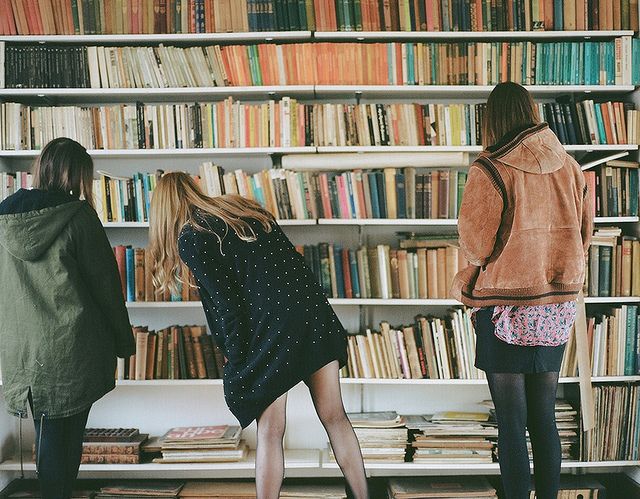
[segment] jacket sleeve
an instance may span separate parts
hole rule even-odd
[[[87,204],[86,215],[81,218],[81,226],[75,231],[73,236],[75,241],[77,258],[81,273],[92,297],[102,311],[104,319],[108,324],[114,335],[117,357],[126,358],[135,353],[135,344],[128,314],[123,297],[121,281],[113,251],[101,223],[94,211]]]
[[[475,266],[482,266],[486,264],[494,249],[497,233],[501,222],[503,206],[502,197],[485,172],[477,166],[472,165],[469,171],[467,182],[465,186],[459,216],[459,222],[458,226],[461,250],[469,263]]]
[[[590,191],[586,183],[583,189],[583,194],[581,220],[581,236],[585,257],[588,253],[593,233],[594,222],[593,215],[593,209]]]
[[[228,361],[239,360],[246,354],[248,343],[245,308],[243,304],[243,294],[234,271],[221,255],[219,242],[214,235],[195,232],[187,232],[181,236],[179,243],[180,256],[190,269],[201,287],[205,287],[213,302],[216,309],[206,311],[207,315],[211,314],[216,316],[218,324],[223,328],[220,334],[224,339],[224,344],[219,345]]]

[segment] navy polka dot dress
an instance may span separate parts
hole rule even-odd
[[[227,404],[244,429],[277,398],[333,360],[338,360],[342,368],[346,364],[347,356],[346,332],[325,297],[320,286],[300,255],[276,223],[269,233],[256,220],[248,220],[257,237],[253,242],[244,241],[218,217],[207,216],[207,222],[212,232],[198,231],[188,224],[183,228],[179,240],[180,256],[192,271],[196,279],[209,326],[216,341],[228,360],[224,370],[224,390]]]

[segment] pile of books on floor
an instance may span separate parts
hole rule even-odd
[[[414,463],[429,464],[437,462],[458,463],[489,463],[493,462],[494,441],[497,437],[497,427],[489,421],[490,417],[489,413],[483,412],[461,412],[447,411],[429,415],[406,416],[406,425],[411,435]]]
[[[403,463],[405,459],[408,438],[408,434],[403,417],[392,411],[386,412],[348,413],[348,415],[358,439],[364,460],[370,463]],[[335,459],[332,448],[330,458]]]
[[[162,437],[146,448],[147,451],[158,450],[163,456],[152,459],[154,463],[203,463],[236,462],[243,460],[247,454],[248,448],[245,442],[241,440],[241,426],[219,425],[217,426],[183,427],[177,427],[170,430]]]
[[[389,499],[466,499],[472,498],[477,499],[498,499],[496,490],[484,477],[399,477],[389,479],[387,492]]]
[[[142,457],[142,448],[148,440],[149,435],[141,433],[138,429],[132,428],[86,428],[84,433],[81,460],[81,464],[139,464],[143,461]],[[32,448],[32,459],[36,462],[36,444]]]
[[[140,481],[138,482],[125,482],[110,484],[100,487],[99,492],[95,495],[95,499],[128,499],[142,497],[152,499],[176,499],[182,496],[180,494],[185,482],[175,481]]]
[[[565,400],[561,399],[557,399],[555,409],[556,424],[559,432],[563,460],[571,460],[575,459],[579,450],[579,440],[580,436],[578,416],[578,411],[569,403]],[[490,408],[490,422],[497,426],[495,411],[495,407],[492,400],[486,400],[481,403]],[[529,455],[529,459],[533,460],[532,448],[528,432],[527,433],[527,444]],[[499,449],[496,444],[496,456],[499,457]],[[495,442],[497,443],[497,434]]]

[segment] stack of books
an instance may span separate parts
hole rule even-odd
[[[483,379],[485,374],[474,366],[475,356],[475,335],[469,309],[454,309],[444,318],[416,316],[413,323],[405,326],[393,327],[386,321],[380,322],[380,331],[373,331],[367,328],[366,333],[348,336],[348,363],[343,373],[344,377],[361,378],[422,379]]]
[[[590,461],[631,460],[638,460],[640,456],[640,418],[638,412],[639,404],[637,384],[621,384],[619,385],[598,385],[593,387],[596,419],[596,427],[584,435],[584,459]]]
[[[639,162],[620,160],[611,160],[593,170],[584,172],[591,194],[596,216],[606,217],[639,216]]]
[[[84,433],[81,463],[86,464],[139,464],[141,461],[141,447],[148,438],[148,434],[141,434],[138,429],[106,428],[87,428]]]
[[[369,218],[442,218],[447,219],[457,217],[467,176],[466,172],[449,169],[386,168],[379,170],[359,170],[319,173],[281,169],[271,169],[252,174],[239,170],[227,172],[221,167],[208,162],[200,166],[200,185],[206,194],[213,197],[225,194],[238,194],[258,202],[278,219],[307,219],[330,218],[352,219]]]
[[[153,0],[107,0],[96,3],[59,0],[52,4],[35,4],[27,6],[22,3],[5,0],[0,18],[0,35],[77,34],[195,33],[265,31],[313,30],[315,26],[314,0],[260,0],[226,0],[222,1],[188,0],[165,0],[160,4]]]
[[[497,428],[489,422],[490,414],[484,412],[474,413],[470,412],[446,411],[431,415],[417,416],[407,416],[407,426],[412,437],[413,463],[429,464],[442,462],[453,463],[493,463],[493,453],[495,445],[493,441],[497,436]]]
[[[410,2],[399,0],[348,0],[337,2],[330,0],[314,0],[316,11],[316,30],[321,31],[517,31],[542,30],[571,30],[638,29],[638,4],[627,0],[613,0],[605,10],[586,0],[564,0],[560,3],[546,0],[516,0],[493,3],[489,0],[476,0],[469,2],[460,2],[445,0],[428,0],[424,2]]]
[[[574,460],[579,456],[580,438],[580,429],[577,410],[568,402],[562,399],[557,399],[555,407],[555,417],[560,439],[562,458],[564,460]],[[492,400],[486,400],[481,403],[490,409],[490,422],[497,427],[497,423],[494,404]],[[527,430],[526,436],[529,459],[533,459],[532,447]],[[497,444],[497,436],[495,437],[496,449],[496,455],[499,460],[499,447]]]
[[[456,236],[448,235],[432,235],[425,239],[402,240],[400,249],[393,249],[388,245],[381,244],[374,247],[361,247],[356,250],[342,248],[341,246],[329,243],[314,245],[295,246],[297,250],[302,254],[308,266],[313,271],[327,296],[334,298],[428,299],[449,299],[449,290],[457,271],[467,265],[458,249]]]
[[[536,41],[442,42],[334,43],[330,42],[216,46],[204,47],[96,47],[68,46],[54,47],[0,42],[0,52],[5,54],[0,69],[6,70],[5,86],[16,88],[66,87],[71,88],[138,88],[218,86],[307,85],[493,85],[507,80],[526,85],[635,85],[640,81],[638,39],[626,35],[607,41],[540,42]],[[569,60],[571,64],[559,65],[557,60]],[[184,68],[179,73],[174,67]]]
[[[122,284],[123,294],[127,302],[138,302],[199,301],[199,292],[192,274],[189,270],[184,283],[180,280],[176,281],[177,292],[173,293],[167,291],[160,293],[156,288],[153,281],[154,264],[151,253],[148,249],[120,245],[113,248]]]
[[[234,462],[243,460],[247,453],[247,446],[241,439],[241,426],[218,425],[220,426],[181,427],[170,429],[160,440],[162,457],[153,459],[154,463],[201,463]]]
[[[398,477],[389,479],[388,488],[388,499],[498,499],[497,492],[484,477]]]
[[[640,296],[640,242],[637,237],[623,235],[621,227],[601,227],[594,231],[588,257],[588,264],[586,269],[585,296]]]
[[[408,435],[404,419],[392,410],[388,412],[350,413],[348,415],[358,439],[365,462],[386,463],[401,463],[405,461],[408,439]],[[332,448],[330,450],[331,459],[335,459]]]
[[[136,344],[136,353],[127,359],[118,359],[117,379],[132,380],[173,379],[221,379],[223,374],[224,356],[211,335],[207,333],[206,326],[195,326],[172,326],[156,331],[151,331],[145,326],[139,326],[132,328]]]
[[[640,331],[640,319],[637,305],[622,305],[596,314],[590,311],[587,321],[588,332],[587,339],[590,355],[593,376],[628,376],[640,374],[640,360],[637,355],[638,335]],[[573,377],[578,375],[575,339],[572,334],[567,344],[560,373],[561,376]]]
[[[125,499],[138,498],[177,499],[185,482],[171,481],[140,481],[138,482],[125,482],[105,485],[101,487],[99,493],[94,497],[97,499]]]

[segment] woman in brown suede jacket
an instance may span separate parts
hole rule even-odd
[[[476,332],[476,367],[485,371],[496,411],[499,432],[498,451],[503,484],[507,499],[529,498],[530,472],[525,431],[529,432],[533,451],[536,495],[537,499],[556,499],[559,488],[561,449],[555,418],[555,400],[559,372],[565,345],[577,314],[576,300],[584,282],[585,257],[592,231],[592,211],[583,174],[578,164],[565,150],[547,124],[539,122],[536,108],[526,89],[514,83],[502,83],[495,88],[488,99],[483,134],[484,150],[470,168],[459,217],[460,248],[471,265],[456,275],[452,290],[454,296],[473,309]]]

